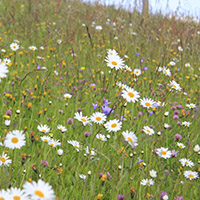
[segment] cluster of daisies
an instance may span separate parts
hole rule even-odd
[[[42,125],[38,125],[37,128],[41,133],[49,133],[49,134],[50,136],[48,136],[45,135],[40,137],[42,141],[46,143],[50,146],[56,148],[54,147],[61,146],[61,142],[59,140],[52,138],[53,137],[53,135],[54,134],[50,134],[50,127],[49,128],[46,124],[44,125],[40,124]],[[63,133],[67,131],[67,128],[65,126],[59,125],[57,127],[58,131],[59,130]],[[51,135],[52,136],[52,137],[51,137],[50,137]]]
[[[0,145],[6,147],[10,149],[19,149],[25,145],[26,143],[25,133],[24,135],[23,132],[24,131],[14,130],[12,131],[11,131],[5,136],[4,143],[0,143]],[[8,158],[10,157],[4,152],[0,155],[0,166],[9,166],[12,161],[12,160]]]
[[[34,182],[27,182],[23,185],[23,189],[22,190],[18,188],[14,187],[16,188],[11,187],[10,189],[6,190],[0,190],[0,199],[5,200],[41,200],[43,199],[48,200],[52,200],[56,199],[56,197],[53,188],[52,190],[52,186],[40,179],[39,178],[38,182],[32,181]]]

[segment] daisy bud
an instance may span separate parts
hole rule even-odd
[[[5,120],[5,122],[4,122],[6,126],[10,126],[11,121],[9,120]]]
[[[20,114],[20,110],[16,110],[16,113],[19,114]]]
[[[121,164],[120,166],[119,164],[118,169],[121,170],[122,168]]]
[[[91,175],[91,171],[88,171],[88,175]]]
[[[62,149],[58,149],[57,152],[59,156],[63,155],[63,150]]]
[[[194,149],[193,147],[194,152],[199,152],[200,151],[200,147],[197,143],[197,145],[195,145]]]
[[[166,118],[169,114],[169,112],[166,112],[164,114]]]

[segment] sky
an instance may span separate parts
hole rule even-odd
[[[164,15],[170,13],[174,13],[176,12],[178,16],[184,15],[187,16],[187,15],[195,18],[200,18],[200,0],[149,0],[151,10],[154,13],[161,11]],[[116,6],[121,5],[126,8],[134,8],[132,7],[136,4],[134,3],[137,2],[137,7],[140,8],[141,8],[142,4],[142,0],[84,0],[82,1],[88,2],[88,1],[92,2],[97,1],[106,5],[115,4]]]

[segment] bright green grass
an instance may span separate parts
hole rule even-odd
[[[183,172],[191,169],[187,167],[181,168],[180,158],[190,158],[195,164],[191,170],[196,171],[200,170],[199,161],[199,155],[193,151],[194,146],[200,142],[199,129],[199,110],[195,113],[191,110],[190,115],[184,115],[180,109],[179,120],[192,122],[191,127],[177,126],[177,121],[173,121],[173,112],[171,108],[175,102],[182,104],[185,109],[189,110],[185,105],[189,103],[195,103],[198,108],[200,99],[199,64],[199,42],[200,36],[196,33],[200,29],[199,25],[192,23],[170,20],[159,15],[151,16],[144,21],[138,12],[129,13],[123,10],[116,10],[112,7],[94,6],[83,4],[78,1],[72,2],[62,1],[56,14],[57,2],[46,0],[12,0],[8,1],[4,0],[0,2],[0,48],[6,50],[5,54],[1,51],[1,59],[10,58],[12,63],[8,77],[1,80],[0,95],[0,112],[1,116],[0,129],[1,141],[10,130],[24,130],[26,137],[26,146],[13,150],[0,146],[0,155],[4,150],[8,151],[8,156],[12,159],[12,163],[8,168],[0,166],[0,189],[7,189],[10,183],[12,187],[20,187],[30,179],[37,181],[39,177],[52,186],[58,198],[62,200],[69,199],[96,199],[99,193],[103,194],[102,199],[117,199],[117,194],[124,194],[126,199],[130,199],[130,188],[135,187],[135,199],[142,200],[148,198],[147,192],[157,199],[162,191],[167,191],[170,200],[177,196],[182,196],[186,199],[199,199],[199,179],[189,181],[184,177]],[[83,114],[89,116],[94,113],[92,103],[99,102],[99,112],[103,103],[103,96],[116,107],[114,114],[110,114],[107,120],[116,118],[115,114],[122,115],[128,120],[123,121],[122,130],[116,133],[110,133],[111,137],[106,143],[95,139],[96,133],[109,134],[104,127],[95,125],[85,127],[75,119],[73,125],[67,124],[67,118],[73,118],[78,108],[82,109]],[[140,106],[140,102],[125,104],[125,100],[120,95],[121,89],[114,83],[118,81],[124,82],[131,87],[140,92],[141,98],[147,97],[167,103],[164,107],[157,108],[154,114],[150,116],[146,109]],[[133,69],[138,68],[143,70],[136,83],[134,75],[129,72],[114,71],[110,72],[104,60],[109,48],[115,49],[121,57],[128,54],[128,58],[124,58],[126,64]],[[59,139],[62,145],[59,147],[53,148],[42,142],[39,137],[45,135],[37,131],[38,124],[48,124],[55,139]],[[121,132],[126,130],[134,131],[138,138],[138,146],[134,149],[123,143]],[[97,152],[96,158],[101,160],[91,159],[89,155],[85,156],[85,150],[77,152],[73,146],[67,143],[67,140],[78,140],[84,149],[87,145]],[[179,150],[177,158],[163,159],[153,153],[154,148],[168,147],[172,150]],[[155,169],[158,175],[153,186],[147,187],[140,184],[142,179],[150,178],[149,171]],[[152,124],[156,133],[162,129],[165,131],[160,135],[148,136],[140,130],[144,127]],[[170,92],[167,84],[173,79],[180,84],[182,89],[180,93]],[[171,69],[172,77],[166,76],[156,70],[157,66],[166,66]],[[25,49],[20,49],[13,53],[9,46],[16,38]],[[4,124],[5,111],[12,109],[11,124],[8,128]],[[186,147],[180,150],[173,138],[176,133],[183,135],[181,141]],[[111,174],[112,178],[106,181],[103,187],[98,174],[107,172]],[[56,128],[58,124],[65,125],[68,130],[63,134]],[[174,58],[180,59],[174,67],[167,64]],[[63,95],[67,92],[72,92],[72,98],[65,100]],[[140,166],[137,162],[139,157],[144,160],[147,166]],[[41,160],[47,160],[49,164],[46,168],[40,164]],[[27,48],[33,44],[39,49],[34,52]],[[21,165],[22,154],[27,154],[24,166]],[[58,156],[57,151],[61,147],[65,151],[62,156]],[[164,129],[164,123],[171,124],[172,130]],[[36,70],[37,65],[45,66],[47,70]],[[85,182],[79,178],[79,174],[87,175]],[[96,25],[100,25],[104,28],[100,31],[95,30]],[[94,91],[90,86],[90,82],[97,85]],[[90,135],[87,139],[83,133],[90,131]],[[190,63],[192,68],[186,68],[184,63]],[[164,170],[169,170],[170,176],[166,177]],[[33,164],[37,166],[37,174],[32,168]],[[63,169],[61,174],[52,168]],[[183,52],[178,52],[178,46],[184,48]],[[57,44],[57,39],[62,39],[62,44]],[[163,116],[166,111],[170,112],[168,117]],[[143,112],[143,117],[138,117],[138,112]],[[109,17],[110,25],[105,22]],[[32,107],[28,108],[28,103],[32,103]],[[63,110],[63,114],[59,114],[58,110]],[[33,94],[29,94],[27,89],[31,90]],[[44,50],[40,50],[40,46],[44,46]],[[37,59],[37,55],[45,59]],[[144,67],[148,67],[148,71],[144,71]],[[31,142],[31,134],[35,136]],[[136,31],[137,35],[129,34]],[[15,113],[19,108],[20,114]],[[111,25],[115,21],[117,26]],[[135,56],[138,51],[140,56]],[[91,175],[86,174],[91,170]],[[96,23],[92,28],[92,22]],[[58,75],[54,74],[56,69]],[[125,151],[121,152],[123,146]],[[83,22],[87,26],[82,26]],[[72,56],[73,52],[77,56]],[[144,58],[144,62],[139,61]],[[51,106],[48,101],[52,101]],[[136,121],[132,117],[137,117]],[[120,164],[122,169],[118,169]],[[50,123],[47,118],[51,119]],[[116,35],[118,39],[114,39]]]

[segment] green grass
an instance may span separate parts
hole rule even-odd
[[[92,5],[85,4],[78,1],[61,1],[60,6],[56,1],[44,0],[12,0],[8,1],[4,0],[0,2],[0,48],[7,52],[1,52],[1,59],[7,58],[11,59],[8,76],[1,80],[0,95],[0,112],[1,116],[0,129],[0,134],[2,142],[9,131],[16,130],[24,130],[26,137],[26,145],[19,149],[10,149],[0,145],[0,154],[6,150],[12,162],[9,167],[0,166],[0,189],[15,187],[21,188],[26,181],[42,179],[52,186],[58,199],[82,199],[86,200],[97,199],[97,194],[103,194],[102,199],[117,199],[118,194],[124,194],[126,199],[130,199],[130,188],[135,187],[135,200],[151,199],[150,195],[154,196],[154,199],[159,199],[159,194],[163,191],[168,193],[169,199],[173,199],[177,196],[182,196],[186,199],[196,199],[200,196],[199,189],[199,179],[193,180],[186,179],[183,173],[190,167],[181,167],[180,158],[188,158],[194,162],[194,166],[190,170],[200,172],[199,154],[192,150],[200,141],[199,126],[200,76],[199,53],[200,25],[193,22],[183,22],[174,18],[168,19],[160,15],[150,15],[145,21],[137,11],[130,13],[122,9],[115,10],[113,6],[107,7],[98,4]],[[107,121],[123,115],[126,119],[123,123],[122,129],[116,133],[108,133],[104,127],[95,124],[84,126],[76,118],[71,126],[67,122],[68,118],[74,118],[77,109],[81,108],[84,115],[90,116],[95,112],[91,103],[99,103],[97,110],[101,112],[101,107],[104,103],[103,97],[111,102],[110,107],[116,106],[114,112],[108,116]],[[116,84],[117,80],[125,83],[140,93],[141,98],[148,97],[158,101],[165,102],[165,106],[157,108],[152,115],[140,105],[140,101],[125,105],[125,100],[120,95],[122,90]],[[108,49],[115,49],[131,69],[139,68],[143,71],[136,82],[133,73],[122,71],[110,70],[105,61]],[[45,134],[39,132],[37,128],[38,124],[47,124],[50,128],[54,138],[60,140],[62,145],[55,148],[50,147],[39,138]],[[130,145],[124,143],[121,132],[126,130],[133,131],[138,138],[138,146],[133,150]],[[154,153],[155,148],[167,147],[171,150],[179,151],[177,157],[164,160]],[[189,127],[178,126],[177,121],[173,120],[173,111],[171,107],[180,104],[185,108],[179,110],[179,122],[189,121],[193,123]],[[157,171],[154,185],[149,187],[140,184],[142,179],[150,178],[149,171],[153,169]],[[174,79],[182,88],[181,92],[169,91],[168,83]],[[141,131],[142,127],[154,125],[155,134],[150,137]],[[73,146],[67,143],[68,140],[78,140],[83,147],[78,153]],[[86,146],[93,147],[97,154],[93,160],[89,155],[84,155]],[[12,110],[10,127],[4,125],[5,114],[8,109]],[[174,135],[178,133],[182,135],[180,142],[187,146],[181,150],[174,140]],[[15,39],[19,40],[21,48],[15,52],[11,50],[9,46]],[[157,70],[158,66],[169,68],[172,74],[169,78]],[[108,172],[113,176],[102,184],[99,174]],[[97,132],[112,137],[105,142],[96,139]],[[190,110],[185,105],[192,102],[198,107],[187,114],[184,110]],[[67,132],[61,133],[57,128],[58,123],[67,127]],[[71,99],[63,99],[66,92],[73,94]],[[175,66],[170,66],[169,62],[175,59],[179,59]],[[40,164],[41,160],[48,160],[47,168]],[[59,156],[56,151],[60,148],[64,150],[63,156]],[[146,166],[138,164],[138,156],[143,160]],[[38,50],[32,51],[27,48],[32,45],[36,46]],[[164,123],[171,125],[173,129],[164,129]],[[24,165],[21,164],[23,154],[27,154]],[[46,67],[46,70],[37,70],[37,65]],[[87,176],[85,182],[78,175],[83,174]],[[101,25],[103,29],[99,31],[95,29],[96,25]],[[92,83],[96,84],[95,90],[88,85]],[[164,170],[169,170],[170,175],[166,177]],[[90,136],[86,138],[83,133],[90,132]],[[170,111],[168,117],[163,116],[166,111]],[[37,165],[37,174],[33,169],[33,165]],[[185,67],[185,63],[190,63],[192,67]],[[179,45],[183,48],[182,52],[178,51]],[[62,40],[61,44],[56,43],[58,39]],[[139,112],[143,113],[142,117],[137,116]],[[38,55],[45,59],[37,59]],[[148,71],[144,71],[144,67],[148,67]],[[16,110],[20,110],[20,114],[16,114]],[[161,135],[156,134],[163,129]],[[90,170],[92,175],[87,175]],[[129,58],[123,58],[125,54]],[[64,111],[60,115],[59,110]],[[106,23],[109,17],[110,22]],[[138,35],[130,34],[134,32]],[[39,49],[43,46],[44,50]],[[118,39],[114,39],[117,35]]]

